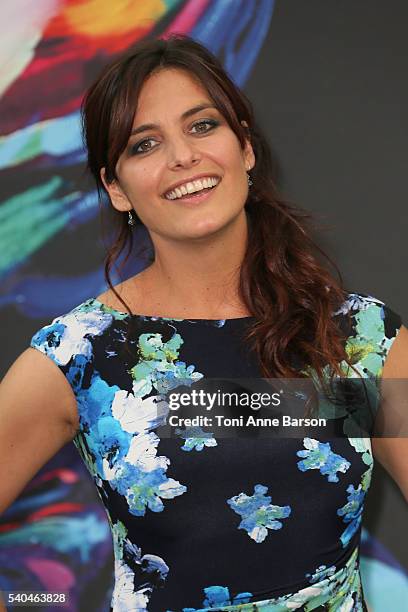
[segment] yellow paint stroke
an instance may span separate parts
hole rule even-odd
[[[156,22],[166,13],[167,9],[165,2],[161,0],[78,0],[68,4],[61,11],[58,21],[65,21],[66,28],[77,34],[92,37],[115,35],[131,32],[137,28],[149,25]]]

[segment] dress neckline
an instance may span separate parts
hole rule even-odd
[[[88,302],[96,305],[97,307],[105,312],[111,313],[119,318],[123,319],[127,318],[132,319],[137,319],[157,321],[157,320],[182,322],[185,321],[197,323],[222,323],[222,324],[234,322],[247,322],[254,321],[255,317],[252,315],[240,317],[221,319],[213,319],[181,317],[169,317],[152,315],[138,314],[133,314],[125,313],[107,305],[95,298],[90,298]]]

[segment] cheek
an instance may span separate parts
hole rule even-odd
[[[128,194],[137,199],[144,197],[152,193],[158,193],[158,186],[159,184],[157,176],[157,163],[155,168],[151,167],[147,164],[140,165],[138,164],[136,168],[134,165],[129,164],[126,168],[123,168],[122,173],[123,184]]]
[[[242,168],[244,165],[244,157],[242,152],[236,139],[232,140],[232,139],[228,142],[224,142],[220,147],[217,152],[217,156],[220,160],[227,170],[238,171],[242,172]]]

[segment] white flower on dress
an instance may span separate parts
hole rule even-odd
[[[296,610],[304,607],[305,602],[307,602],[318,596],[322,593],[322,589],[316,586],[312,586],[302,589],[291,596],[289,600],[285,601],[285,605],[288,610]]]
[[[125,469],[126,463],[139,469],[144,472],[150,472],[159,469],[167,470],[171,460],[164,456],[157,456],[157,449],[160,439],[154,432],[144,432],[133,437],[131,441],[127,455],[121,459],[114,461],[112,467],[106,457],[103,460],[103,471],[105,480],[112,482],[120,478]]]
[[[130,394],[125,390],[118,390],[115,394],[112,404],[112,416],[119,421],[123,430],[131,434],[140,433],[147,430],[154,429],[164,424],[169,411],[168,404],[161,395],[153,396],[143,399]]]
[[[58,365],[67,365],[73,356],[78,355],[83,355],[88,361],[92,356],[92,346],[91,342],[85,335],[97,336],[102,334],[112,323],[112,315],[106,314],[102,314],[96,311],[83,311],[74,309],[73,311],[54,319],[51,324],[41,328],[33,338],[35,346],[44,347],[46,354],[50,356]]]
[[[368,452],[368,453],[372,454],[372,449],[371,442],[370,438],[366,437],[361,437],[355,438],[349,437],[348,439],[350,443],[354,448],[357,452],[362,453]]]
[[[166,470],[171,461],[165,456],[156,457],[157,449],[160,439],[154,432],[147,433],[145,432],[133,437],[127,454],[125,460],[129,463],[136,466],[145,472],[149,472],[159,468]]]
[[[341,314],[347,314],[351,310],[365,310],[374,303],[381,305],[385,304],[376,298],[370,295],[364,296],[357,293],[349,293],[348,296],[344,302],[340,307],[333,315],[334,316]]]
[[[115,559],[115,584],[111,602],[113,612],[147,612],[147,606],[151,589],[148,587],[138,591],[134,591],[134,580],[135,576],[133,571],[120,559]]]

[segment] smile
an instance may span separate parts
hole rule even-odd
[[[216,187],[220,180],[218,177],[204,177],[206,178],[199,179],[180,185],[169,192],[165,193],[164,197],[169,200],[183,199],[187,199],[192,194],[204,191],[204,193]]]
[[[186,207],[196,208],[200,204],[210,199],[216,190],[218,185],[214,186],[209,188],[205,188],[193,193],[187,194],[173,200],[172,201],[176,204]]]

